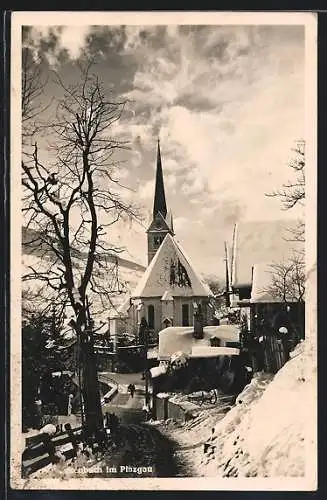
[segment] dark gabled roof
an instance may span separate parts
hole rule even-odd
[[[162,212],[157,212],[156,217],[152,220],[147,232],[164,232],[164,233],[168,231],[171,232],[171,229],[166,220],[161,213]],[[159,230],[156,223],[160,222],[160,228]]]

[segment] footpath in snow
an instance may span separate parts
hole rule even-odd
[[[298,345],[291,358],[275,376],[267,373],[257,373],[249,384],[236,399],[236,403],[227,414],[220,405],[213,409],[203,410],[194,420],[181,424],[171,422],[158,424],[161,431],[177,443],[176,460],[186,464],[189,476],[222,477],[304,477],[306,468],[313,465],[312,460],[306,462],[305,458],[314,448],[315,435],[312,431],[314,424],[315,410],[316,365],[313,357],[305,346],[305,342]],[[204,453],[204,443],[207,443],[207,449]]]

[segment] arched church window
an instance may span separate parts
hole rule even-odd
[[[154,319],[155,321],[154,307],[153,305],[149,305],[148,308],[148,325],[150,329],[154,329]]]

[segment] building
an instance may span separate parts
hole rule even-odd
[[[267,221],[255,221],[239,223],[234,225],[229,263],[230,285],[229,293],[232,307],[242,307],[245,314],[249,313],[250,302],[256,302],[259,294],[261,303],[264,297],[271,302],[281,302],[280,298],[271,298],[271,284],[274,272],[274,267],[286,265],[293,257],[304,251],[304,246],[303,242],[292,240],[292,235],[298,225],[298,220],[269,220]],[[261,284],[258,283],[259,275]]]
[[[254,370],[261,369],[271,372],[275,372],[287,361],[287,352],[300,340],[304,338],[305,290],[304,242],[295,240],[291,237],[298,226],[298,221],[294,220],[254,221],[235,225],[233,233],[232,247],[230,263],[230,287],[231,307],[240,307],[241,315],[247,323],[247,332],[242,333],[244,341],[255,359]],[[279,338],[281,326],[286,333],[283,339]]]
[[[149,329],[156,341],[159,331],[169,326],[192,326],[195,312],[204,324],[210,324],[212,314],[210,305],[211,291],[195,268],[187,254],[175,237],[172,212],[167,209],[160,145],[158,140],[157,154],[156,177],[152,219],[146,232],[148,243],[148,266],[131,295],[130,302],[123,314],[130,319],[125,322],[130,325],[136,334],[142,318],[146,319]]]
[[[253,273],[254,266],[267,266],[286,262],[297,252],[303,251],[304,247],[303,243],[298,241],[292,241],[292,236],[298,224],[298,220],[272,220],[262,221],[261,220],[248,222],[238,223],[234,225],[231,249],[230,267],[231,301],[234,306],[245,304],[250,300],[252,287]]]

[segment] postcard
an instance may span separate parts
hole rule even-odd
[[[317,489],[317,299],[316,281],[317,97],[317,16],[307,12],[39,12],[13,12],[11,26],[11,191],[10,474],[11,488],[33,490],[210,490],[313,491]]]

